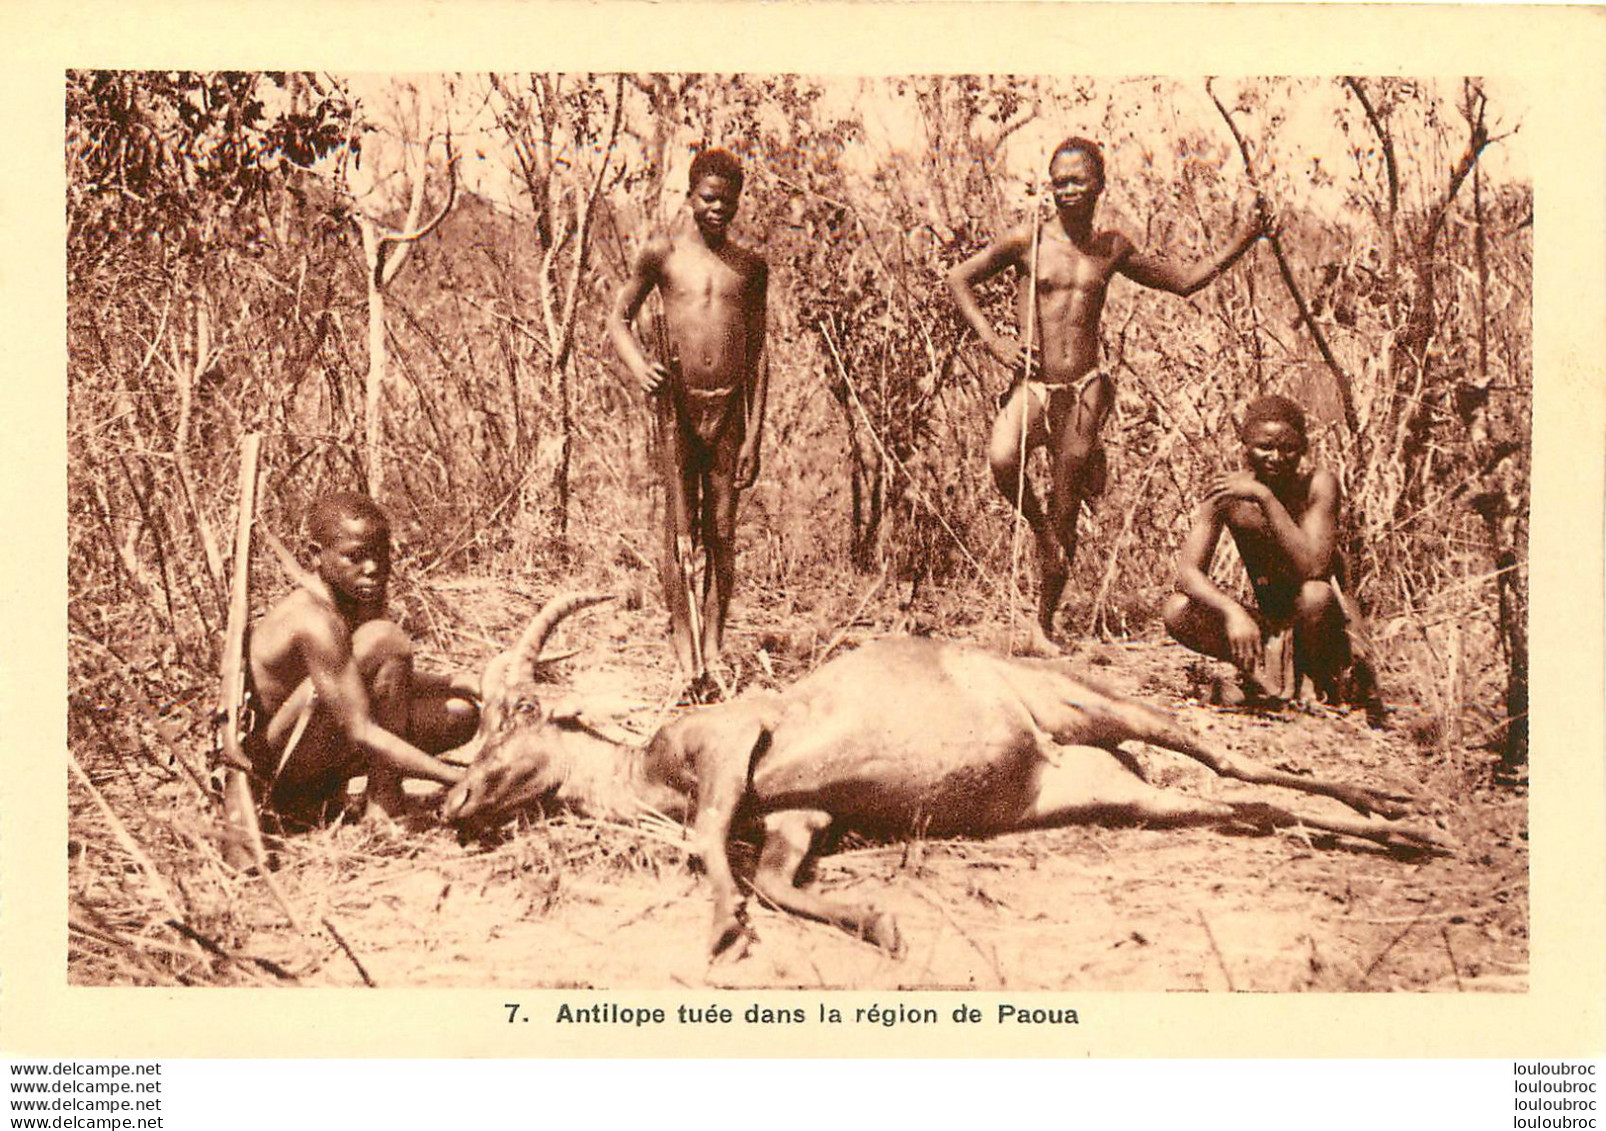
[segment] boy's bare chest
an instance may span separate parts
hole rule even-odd
[[[685,249],[672,253],[664,263],[664,286],[670,297],[687,301],[706,300],[739,300],[748,291],[753,273],[743,259],[734,254],[720,256],[706,250]]]

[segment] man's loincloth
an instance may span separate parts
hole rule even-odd
[[[1304,676],[1316,674],[1299,670],[1295,664],[1294,625],[1298,587],[1273,583],[1258,577],[1254,585],[1258,606],[1249,610],[1260,628],[1263,648],[1263,660],[1251,675],[1263,696],[1280,700],[1298,699]],[[1325,579],[1333,589],[1350,653],[1349,662],[1342,671],[1331,673],[1330,686],[1318,686],[1319,693],[1345,702],[1363,706],[1376,697],[1376,680],[1372,649],[1365,632],[1363,614],[1334,574]]]
[[[1087,390],[1101,379],[1110,385],[1110,399],[1092,428],[1094,438],[1087,456],[1087,468],[1082,481],[1082,497],[1090,501],[1102,495],[1108,479],[1108,461],[1104,445],[1098,437],[1114,403],[1114,381],[1105,371],[1095,369],[1080,377],[1062,382],[1051,382],[1033,378],[1023,382],[1028,394],[1045,412],[1049,425],[1045,432],[1052,438],[1056,430],[1054,422],[1068,420],[1070,412],[1077,410]],[[1006,395],[1005,404],[1014,394],[1013,387]]]
[[[716,389],[692,389],[676,383],[666,400],[673,406],[674,416],[673,424],[681,457],[687,464],[725,470],[734,470],[736,443],[744,423],[742,389],[737,385]]]
[[[1030,394],[1038,400],[1039,404],[1053,415],[1053,409],[1060,406],[1071,407],[1079,403],[1087,390],[1097,381],[1102,380],[1110,383],[1113,403],[1113,379],[1104,370],[1094,369],[1078,378],[1061,382],[1052,382],[1033,377],[1025,382]],[[1102,416],[1097,425],[1102,428],[1103,420]]]

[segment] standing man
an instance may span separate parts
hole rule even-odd
[[[1015,384],[994,423],[987,456],[997,488],[1019,509],[1034,533],[1041,583],[1038,617],[1032,640],[1035,651],[1058,652],[1049,635],[1076,549],[1079,512],[1083,499],[1096,496],[1104,487],[1105,463],[1098,433],[1115,400],[1112,380],[1099,365],[1099,322],[1111,279],[1118,273],[1144,286],[1187,297],[1229,269],[1262,233],[1258,213],[1236,230],[1219,256],[1185,267],[1136,250],[1124,234],[1094,228],[1094,213],[1104,185],[1104,162],[1099,146],[1083,137],[1064,140],[1052,155],[1048,172],[1056,212],[1053,221],[1021,224],[952,269],[947,282],[959,310],[990,351],[1014,376]],[[999,334],[986,318],[974,294],[975,285],[1011,266],[1018,272],[1017,316],[1026,346]],[[1052,483],[1046,515],[1026,480],[1026,453],[1046,444],[1052,463]]]
[[[648,238],[608,316],[608,334],[619,356],[654,405],[657,455],[666,493],[662,578],[669,608],[674,652],[683,671],[699,684],[707,678],[710,663],[720,656],[734,577],[737,493],[756,482],[768,376],[764,348],[768,271],[764,258],[728,237],[744,180],[740,160],[724,149],[707,149],[694,158],[689,177],[690,223]],[[630,326],[648,295],[656,289],[662,300],[662,316],[655,319],[651,358]],[[700,584],[692,556],[703,554]]]

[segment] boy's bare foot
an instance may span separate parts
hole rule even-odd
[[[1057,658],[1065,655],[1064,650],[1051,639],[1042,625],[1036,622],[1029,622],[1027,647],[1029,654],[1045,658]]]
[[[680,704],[689,706],[704,705],[719,702],[726,698],[723,688],[707,670],[687,683],[680,696]]]
[[[399,834],[403,832],[402,821],[405,805],[393,803],[389,804],[370,796],[366,801],[361,820],[364,827],[378,832]]]

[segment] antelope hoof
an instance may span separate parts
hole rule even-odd
[[[1390,831],[1400,847],[1430,852],[1438,855],[1449,856],[1456,856],[1456,845],[1452,839],[1436,830],[1421,825],[1400,827]]]
[[[1406,803],[1409,798],[1365,787],[1343,786],[1333,795],[1336,799],[1363,815],[1376,815],[1391,819],[1397,819],[1413,812]]]
[[[906,948],[894,916],[890,912],[880,911],[873,913],[864,923],[863,938],[883,951],[890,957],[897,959],[904,956]]]
[[[752,939],[752,934],[739,912],[725,915],[716,915],[710,941],[710,962],[731,963],[739,961],[747,955]]]

